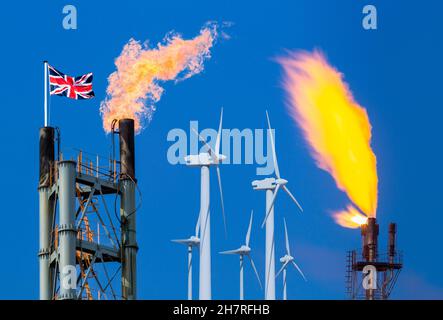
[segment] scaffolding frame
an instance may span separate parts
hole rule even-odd
[[[121,227],[119,218],[116,212],[112,215],[107,202],[110,197],[114,197],[114,211],[119,191],[119,183],[117,179],[118,163],[114,158],[108,167],[100,167],[98,155],[95,163],[84,158],[81,150],[77,156],[75,178],[76,207],[75,212],[75,229],[77,233],[76,248],[77,287],[76,294],[76,299],[122,299],[122,294],[116,290],[114,281],[121,272],[122,251],[120,231]],[[52,270],[52,299],[58,299],[60,285],[59,254],[58,237],[59,231],[57,226],[59,190],[58,164],[64,158],[60,154],[60,160],[55,162],[51,165],[50,178],[51,191],[49,196],[54,203],[50,246],[50,259],[49,266]],[[107,266],[111,263],[115,263],[113,270]],[[92,221],[96,222],[96,228],[92,225]]]
[[[372,262],[368,262],[364,258],[361,250],[352,250],[347,252],[346,259],[346,264],[345,285],[347,298],[353,300],[361,300],[366,299],[366,291],[363,287],[363,277],[364,279],[363,268],[367,265],[371,265],[375,267],[377,271],[377,289],[373,289],[374,299],[377,300],[385,300],[389,299],[397,280],[403,266],[403,254],[401,251],[397,251],[392,255],[387,254],[389,253],[378,254],[376,260]]]
[[[100,156],[92,154],[94,159],[87,159],[81,150],[76,150],[76,155],[69,160],[64,160],[60,148],[60,129],[51,127],[40,128],[39,167],[39,182],[38,186],[39,200],[39,256],[40,300],[63,299],[120,299],[132,300],[137,298],[136,281],[136,262],[138,247],[136,240],[136,214],[141,204],[141,195],[135,175],[135,135],[133,119],[122,119],[112,121],[112,156],[100,165]],[[119,161],[116,160],[115,135],[119,135]],[[119,274],[120,292],[115,287],[114,281]],[[136,206],[136,191],[138,191],[140,204]],[[108,203],[113,203],[114,216],[109,208]],[[119,213],[117,213],[117,198],[119,201]],[[114,130],[118,123],[118,131]]]

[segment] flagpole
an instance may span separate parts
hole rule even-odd
[[[48,62],[46,61],[44,61],[44,127],[47,127],[48,125],[48,96],[47,98],[48,90]]]

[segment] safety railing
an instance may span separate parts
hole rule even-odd
[[[92,154],[84,151],[75,149],[77,151],[75,155],[69,158],[72,160],[75,160],[77,165],[76,169],[78,173],[86,175],[93,176],[102,180],[108,181],[116,183],[120,169],[120,162],[115,159],[110,158]],[[55,161],[51,164],[49,176],[50,185],[54,184],[58,179],[58,163],[64,160],[64,154],[60,152],[59,160]]]
[[[395,264],[402,264],[403,262],[403,252],[400,250],[395,250],[394,254],[393,255],[391,254],[387,251],[379,252],[377,253],[376,262],[383,262]],[[353,261],[354,263],[357,261],[362,261],[363,259],[362,250],[358,249],[360,250],[354,250],[355,253]]]

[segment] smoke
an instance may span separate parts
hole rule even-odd
[[[156,47],[150,48],[147,44],[143,45],[138,41],[131,39],[124,47],[119,57],[115,61],[117,70],[108,77],[107,97],[101,102],[100,111],[102,117],[104,130],[110,133],[112,121],[127,118],[134,119],[136,133],[140,133],[146,120],[150,121],[156,108],[156,104],[164,93],[163,82],[171,80],[178,82],[189,78],[203,71],[205,60],[209,59],[211,55],[210,51],[217,37],[217,26],[214,22],[202,27],[199,35],[192,39],[186,40],[176,33],[169,33],[162,43],[158,43]]]
[[[318,51],[311,52],[292,52],[285,56],[277,59],[284,71],[284,87],[287,97],[287,104],[291,115],[303,132],[304,137],[310,147],[311,154],[315,160],[318,167],[330,173],[334,179],[338,188],[346,193],[353,204],[348,206],[346,210],[336,214],[336,221],[347,221],[341,225],[348,225],[353,223],[358,226],[360,222],[366,221],[359,214],[355,206],[368,216],[375,216],[377,207],[377,196],[378,181],[375,155],[371,148],[371,127],[366,110],[356,102],[348,85],[343,79],[343,75],[330,65],[322,53]],[[339,216],[344,216],[343,220],[339,220]]]

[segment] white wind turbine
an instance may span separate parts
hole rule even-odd
[[[274,203],[279,189],[282,188],[290,197],[295,203],[301,211],[304,211],[296,199],[286,186],[288,181],[282,178],[281,178],[278,165],[275,148],[274,138],[268,114],[266,111],[267,120],[269,129],[269,134],[271,142],[273,160],[274,164],[275,178],[266,178],[262,180],[256,180],[252,182],[253,190],[266,190],[266,214],[262,226],[266,225],[266,249],[265,256],[266,260],[265,279],[265,300],[275,300],[275,261],[274,238]]]
[[[307,280],[301,269],[299,267],[295,262],[293,257],[290,252],[290,248],[287,229],[286,222],[284,218],[285,239],[286,249],[286,254],[282,257],[280,259],[281,264],[282,262],[282,266],[281,268],[278,272],[276,276],[277,278],[283,271],[283,300],[287,300],[287,286],[286,277],[287,267],[291,264],[295,268],[296,268],[306,282]]]
[[[201,238],[200,247],[199,300],[209,300],[212,298],[211,275],[211,258],[210,213],[210,181],[209,172],[210,166],[215,166],[217,174],[220,194],[225,233],[226,233],[226,221],[225,217],[223,196],[221,180],[219,165],[226,157],[220,153],[220,143],[222,127],[223,109],[221,111],[220,122],[215,145],[215,150],[194,130],[201,140],[208,148],[208,153],[204,152],[197,155],[188,155],[185,159],[187,166],[201,167],[201,188],[200,211],[200,234]]]
[[[254,271],[261,288],[262,286],[261,281],[254,262],[250,255],[252,249],[249,247],[253,217],[253,211],[251,211],[249,226],[246,235],[245,244],[239,248],[234,250],[224,251],[219,253],[224,254],[239,255],[240,259],[240,300],[244,300],[244,257],[246,256],[249,260]]]
[[[192,258],[193,253],[193,249],[194,247],[198,247],[200,244],[199,234],[200,224],[200,217],[199,215],[195,229],[195,234],[187,239],[180,239],[170,240],[173,242],[181,244],[186,245],[188,249],[188,300],[192,300],[192,274],[193,256]]]

